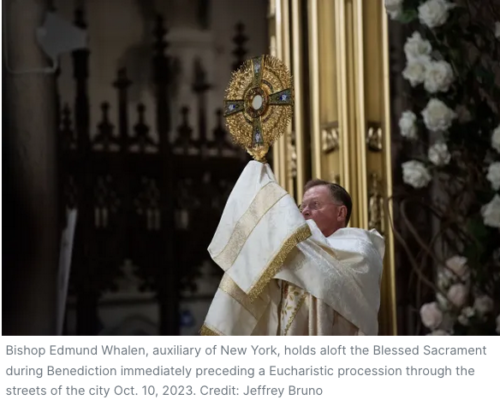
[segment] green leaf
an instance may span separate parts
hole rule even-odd
[[[477,216],[472,218],[467,221],[467,231],[477,242],[469,245],[464,249],[464,256],[469,260],[470,264],[473,264],[479,260],[485,251],[485,245],[488,241],[489,233],[480,216]]]
[[[401,23],[408,23],[413,21],[418,17],[418,13],[417,10],[413,9],[408,9],[404,11],[398,19]]]
[[[495,81],[495,74],[491,71],[480,65],[474,69],[475,75],[479,81],[483,83],[486,87],[491,87],[494,85]]]

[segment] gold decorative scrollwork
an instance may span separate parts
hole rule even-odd
[[[384,210],[383,197],[381,194],[381,180],[376,172],[371,172],[369,179],[369,186],[370,184],[369,193],[369,229],[375,229],[382,234],[384,233]]]
[[[366,141],[367,142],[368,150],[374,152],[382,152],[382,129],[380,124],[374,123],[369,123],[368,126]]]
[[[326,154],[333,152],[339,149],[339,132],[338,123],[334,123],[327,125],[329,126],[324,126],[321,131],[321,145],[322,151]]]

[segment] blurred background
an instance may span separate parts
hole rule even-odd
[[[220,111],[231,73],[249,58],[269,53],[283,60],[292,71],[296,98],[294,121],[286,135],[276,143],[268,159],[279,181],[300,204],[304,183],[313,177],[341,183],[351,194],[355,203],[350,226],[379,230],[387,240],[380,315],[380,334],[500,334],[499,308],[500,254],[500,169],[499,72],[500,1],[381,0],[7,0],[3,1],[3,147],[3,175],[2,334],[11,335],[195,335],[199,331],[222,274],[206,252],[234,183],[250,158],[244,150],[234,147]],[[431,103],[435,98],[450,108]]]

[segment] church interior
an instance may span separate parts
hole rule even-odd
[[[279,58],[291,71],[294,95],[294,113],[286,132],[273,145],[267,158],[280,185],[300,204],[305,184],[312,178],[342,184],[354,201],[350,226],[379,231],[386,240],[379,320],[379,335],[500,335],[500,0],[7,0],[3,1],[3,188],[2,335],[198,335],[223,273],[207,251],[232,188],[252,156],[234,143],[225,123],[223,101],[231,76],[247,60],[266,54]]]

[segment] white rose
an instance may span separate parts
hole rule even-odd
[[[399,126],[401,135],[409,139],[417,139],[416,115],[411,111],[404,111],[399,121]]]
[[[445,103],[437,99],[433,98],[434,99],[430,99],[426,107],[422,112],[424,118],[424,122],[427,128],[431,131],[445,131],[451,126],[452,122],[456,117],[456,115],[454,111],[447,107]]]
[[[489,296],[485,295],[481,295],[481,296],[476,297],[474,304],[474,309],[481,315],[483,315],[489,313],[493,310],[494,305],[493,301]]]
[[[407,63],[406,67],[403,72],[403,77],[410,82],[411,86],[414,87],[424,82],[425,78],[426,66],[429,62],[424,60],[412,60]]]
[[[495,22],[495,37],[498,39],[500,39],[500,21],[496,21],[498,22]]]
[[[469,268],[467,264],[467,258],[463,257],[457,255],[450,258],[446,261],[446,265],[448,269],[461,279],[464,280],[468,279],[470,272]]]
[[[492,201],[486,205],[482,207],[481,213],[482,215],[484,224],[488,226],[500,229],[500,195],[496,194]]]
[[[430,93],[447,92],[454,80],[454,74],[451,66],[448,62],[444,61],[433,61],[426,64],[424,86],[425,90]]]
[[[422,188],[426,186],[430,182],[432,178],[429,172],[423,163],[418,161],[412,160],[406,162],[402,164],[403,172],[403,179],[405,183],[410,185],[416,188]]]
[[[440,268],[438,272],[438,279],[437,279],[439,287],[444,290],[444,289],[448,288],[451,282],[452,274],[451,272],[444,268]]]
[[[385,0],[384,2],[385,4],[386,12],[390,15],[391,19],[395,20],[395,19],[399,18],[402,12],[402,6],[403,0]]]
[[[488,171],[487,178],[491,183],[492,187],[495,191],[499,189],[500,189],[500,162],[494,162],[489,166]]]
[[[422,60],[423,61],[429,61],[430,59],[429,57],[432,51],[432,47],[429,41],[422,39],[420,32],[414,32],[412,36],[408,38],[404,46],[405,55],[408,61]]]
[[[491,144],[494,149],[499,153],[500,153],[500,124],[493,132],[491,140]]]
[[[420,314],[422,322],[426,327],[432,330],[436,329],[442,322],[443,318],[443,315],[438,306],[436,302],[427,303],[422,306],[420,310]]]
[[[499,335],[500,333],[500,314],[499,314],[496,319],[496,331]]]
[[[458,283],[453,285],[452,285],[448,291],[447,296],[450,302],[458,308],[460,308],[464,306],[467,300],[468,292],[468,290],[466,286],[462,284]]]
[[[447,336],[451,335],[447,332],[441,329],[437,329],[439,330],[435,330],[429,334],[426,335],[428,336]]]
[[[448,150],[446,143],[442,142],[438,142],[429,148],[428,157],[431,162],[437,166],[442,166],[448,164],[451,158],[451,156]]]
[[[466,326],[468,326],[470,322],[470,318],[472,318],[475,314],[475,310],[471,307],[465,307],[462,311],[460,315],[458,317],[458,322],[463,325]]]
[[[455,7],[455,5],[445,0],[429,0],[423,4],[419,6],[418,10],[420,22],[430,28],[438,27],[442,25],[448,20],[449,10]]]
[[[468,318],[472,318],[475,314],[475,312],[474,308],[470,307],[465,307],[462,311],[462,315],[463,315]]]
[[[451,309],[449,300],[445,296],[440,293],[437,293],[436,298],[437,302],[439,305],[440,309],[445,310],[445,311]]]

